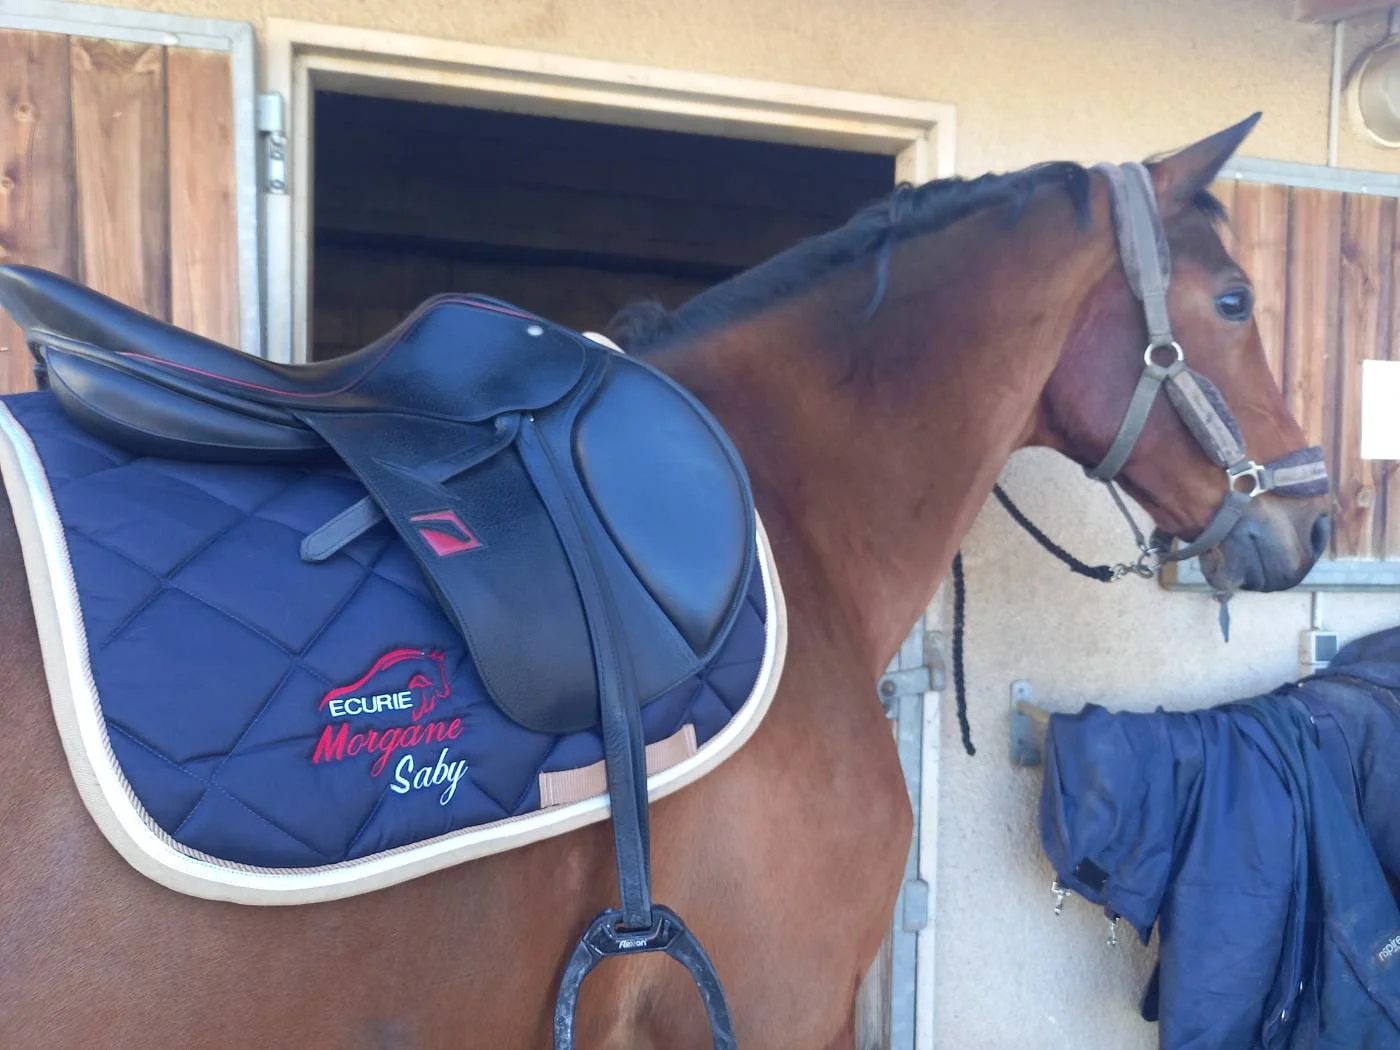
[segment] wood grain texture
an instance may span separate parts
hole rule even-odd
[[[1341,244],[1341,302],[1339,340],[1340,351],[1335,364],[1336,379],[1335,480],[1334,549],[1337,557],[1378,557],[1377,481],[1372,465],[1360,459],[1361,361],[1378,355],[1388,340],[1392,292],[1391,258],[1395,224],[1395,200],[1373,196],[1348,195],[1343,202],[1343,228]]]
[[[1255,291],[1255,319],[1263,347],[1275,379],[1282,386],[1284,378],[1288,284],[1288,237],[1289,189],[1283,185],[1241,184],[1237,189],[1231,224],[1235,234],[1234,257],[1250,279]]]
[[[1380,478],[1379,486],[1382,511],[1379,526],[1381,534],[1381,553],[1387,560],[1400,560],[1400,461],[1375,461],[1373,466]],[[1392,282],[1389,316],[1389,330],[1386,342],[1376,353],[1376,357],[1400,360],[1400,346],[1396,345],[1400,335],[1400,291],[1393,286],[1400,277],[1400,214],[1398,214],[1390,246],[1390,259]]]
[[[234,129],[231,66],[227,55],[190,49],[172,49],[167,53],[170,232],[170,318],[172,323],[231,346],[240,345],[240,319]]]
[[[0,262],[36,265],[69,276],[75,275],[75,220],[73,204],[73,144],[70,119],[68,38],[60,35],[0,30]],[[25,349],[22,330],[6,315],[0,313],[0,394],[33,389],[32,358]]]
[[[72,101],[80,242],[80,279],[98,291],[162,319],[169,319],[168,163],[166,136],[165,56],[162,47],[74,37],[71,45]]]
[[[1329,472],[1336,477],[1337,461],[1334,436],[1335,405],[1331,399],[1334,393],[1337,355],[1342,201],[1339,194],[1309,189],[1293,189],[1289,227],[1288,294],[1284,392],[1290,409],[1311,444],[1323,444],[1329,452]]]
[[[1239,184],[1238,180],[1231,178],[1223,178],[1215,181],[1209,187],[1209,192],[1220,202],[1229,217],[1234,215]],[[1228,227],[1222,231],[1227,249],[1233,253],[1237,247],[1237,239],[1233,230]]]

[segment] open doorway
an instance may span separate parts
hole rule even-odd
[[[861,206],[888,192],[895,180],[894,156],[501,112],[460,106],[319,91],[315,98],[311,344],[312,359],[327,359],[358,348],[389,330],[426,298],[445,291],[474,292],[495,296],[577,329],[601,329],[620,306],[650,296],[671,307],[796,242],[840,224]]]

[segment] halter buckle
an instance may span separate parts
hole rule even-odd
[[[1242,492],[1250,500],[1268,489],[1264,467],[1251,459],[1226,468],[1229,487],[1232,492]],[[1241,490],[1237,488],[1237,482],[1242,478],[1249,478],[1252,483],[1249,489]]]

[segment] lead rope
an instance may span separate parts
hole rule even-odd
[[[1154,572],[1146,563],[1150,557],[1158,552],[1155,545],[1147,540],[1112,483],[1105,482],[1115,503],[1131,527],[1141,553],[1134,566],[1123,563],[1092,566],[1075,557],[1056,544],[1025,515],[999,484],[994,485],[993,493],[1008,513],[1041,547],[1068,567],[1074,573],[1104,583],[1111,583],[1131,573],[1149,579]],[[967,708],[964,650],[966,610],[966,586],[961,550],[955,554],[952,564],[953,597],[954,601],[952,655],[956,711],[964,750],[970,757],[977,752],[972,741]],[[1224,611],[1222,606],[1222,629],[1225,630]]]

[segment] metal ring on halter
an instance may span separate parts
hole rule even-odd
[[[1252,460],[1226,469],[1229,486],[1232,492],[1239,491],[1236,487],[1236,482],[1241,478],[1249,477],[1253,483],[1251,488],[1246,492],[1241,492],[1251,500],[1256,496],[1268,489],[1264,476],[1264,467]]]
[[[1184,362],[1184,351],[1177,341],[1173,340],[1168,343],[1151,343],[1146,347],[1143,357],[1146,366],[1167,368],[1174,364],[1178,364]],[[1175,352],[1175,361],[1164,365],[1157,365],[1153,354],[1159,349],[1169,349]]]

